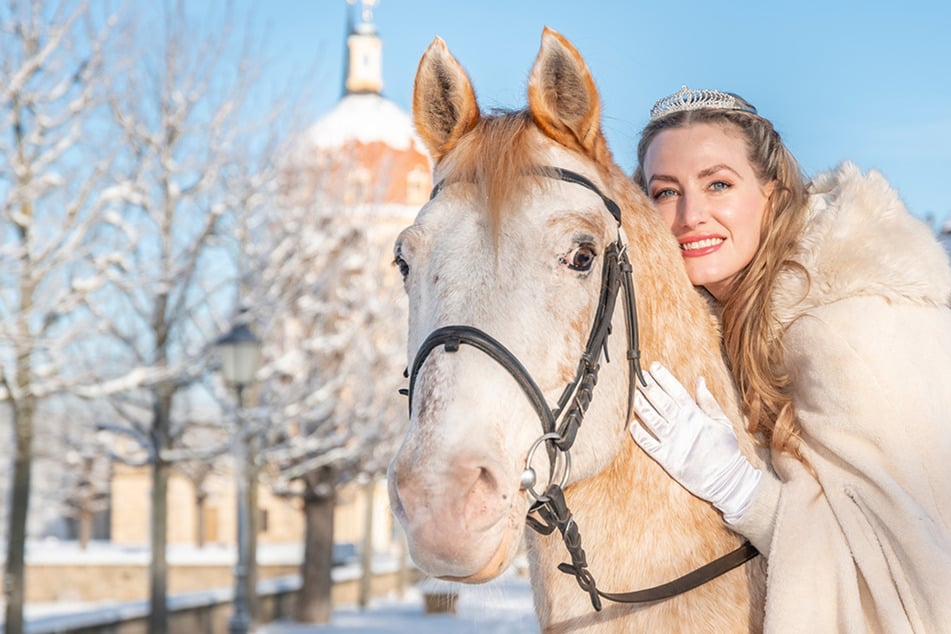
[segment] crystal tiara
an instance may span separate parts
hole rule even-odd
[[[734,94],[722,92],[717,90],[699,89],[689,89],[684,84],[680,91],[659,100],[653,105],[650,111],[650,120],[652,121],[673,112],[709,109],[739,110],[756,114],[756,108],[744,102]]]

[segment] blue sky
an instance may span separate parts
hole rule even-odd
[[[808,175],[829,168],[846,159],[883,172],[899,190],[913,213],[941,221],[951,215],[951,3],[910,0],[900,8],[895,1],[805,0],[793,3],[633,0],[593,1],[493,0],[454,2],[446,0],[379,0],[373,15],[383,41],[385,95],[409,111],[415,69],[422,52],[438,34],[471,75],[482,108],[524,106],[526,83],[545,24],[561,32],[582,52],[595,78],[603,99],[604,127],[616,159],[628,173],[634,168],[636,142],[652,102],[682,86],[719,88],[741,94],[775,123]],[[346,0],[237,0],[238,10],[252,14],[251,28],[265,38],[279,74],[306,73],[315,121],[340,98]]]

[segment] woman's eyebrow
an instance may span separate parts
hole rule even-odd
[[[721,163],[701,170],[698,174],[698,178],[706,178],[722,170],[726,170],[734,174],[737,178],[741,178],[740,174],[734,169],[728,165]]]
[[[650,177],[648,184],[650,184],[656,181],[661,181],[675,183],[680,182],[675,177],[661,174],[655,174]]]

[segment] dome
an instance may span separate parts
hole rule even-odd
[[[409,116],[394,103],[375,93],[345,95],[329,113],[320,119],[306,131],[296,162],[315,176],[309,182],[320,183],[323,194],[346,205],[375,204],[398,204],[416,208],[425,203],[432,187],[431,164],[428,154],[414,130]]]
[[[354,142],[366,145],[376,142],[382,143],[395,150],[412,150],[425,156],[426,152],[415,131],[409,116],[399,106],[378,94],[369,93],[365,94],[349,94],[342,98],[330,112],[315,123],[307,132],[307,138],[313,150],[336,150]]]
[[[347,206],[372,205],[396,205],[416,209],[427,200],[432,186],[431,163],[424,145],[416,134],[410,116],[394,103],[382,96],[382,44],[365,4],[362,23],[351,28],[347,40],[348,54],[344,71],[344,95],[337,104],[306,131],[292,160],[304,176],[293,179],[295,191],[314,194]]]

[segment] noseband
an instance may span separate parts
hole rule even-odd
[[[637,380],[646,385],[640,366],[636,305],[631,266],[621,235],[621,210],[615,201],[605,196],[591,180],[577,173],[554,167],[540,167],[533,173],[585,187],[598,196],[618,224],[618,238],[605,248],[599,302],[586,345],[579,361],[574,378],[566,385],[554,409],[550,408],[540,388],[520,361],[502,344],[480,329],[466,325],[451,325],[437,328],[421,344],[408,375],[409,410],[412,415],[414,388],[419,371],[430,354],[441,345],[449,353],[457,352],[462,343],[476,348],[488,356],[509,373],[526,395],[541,423],[543,433],[529,451],[520,485],[534,501],[526,519],[527,525],[541,534],[548,535],[558,528],[571,557],[572,564],[559,564],[558,569],[575,576],[581,588],[589,593],[595,610],[601,610],[601,597],[617,602],[642,603],[666,599],[698,586],[749,560],[759,553],[747,542],[735,551],[669,583],[644,590],[620,594],[604,593],[597,589],[594,578],[588,568],[577,525],[566,505],[563,490],[570,472],[570,451],[592,398],[600,368],[602,352],[606,361],[610,362],[607,343],[618,295],[623,287],[629,386],[625,424],[630,420]],[[535,450],[544,443],[550,459],[549,483],[543,493],[535,492],[536,475],[531,463]],[[563,456],[564,466],[560,482],[555,482],[558,456]],[[430,201],[441,191],[442,182],[432,190]]]

